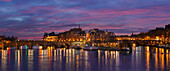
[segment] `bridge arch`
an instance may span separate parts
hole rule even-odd
[[[14,41],[10,43],[5,43],[4,46],[6,50],[6,47],[14,47],[15,45],[16,49],[19,49],[20,46],[25,46],[26,45],[30,48],[28,49],[33,49],[31,48],[35,45],[43,46],[43,49],[45,49],[49,46],[54,46],[56,48],[60,47],[64,47],[68,48],[75,45],[78,46],[82,46],[83,44],[83,42],[79,41],[72,42],[74,41],[68,42],[54,42],[40,41]]]

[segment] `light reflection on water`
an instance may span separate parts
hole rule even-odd
[[[133,49],[132,53],[115,51],[100,51],[102,50],[94,51],[88,51],[72,49],[59,48],[54,50],[51,49],[47,50],[1,50],[0,53],[0,71],[95,71],[115,71],[113,70],[120,71],[124,70],[129,71],[159,71],[170,70],[170,50],[168,50],[161,48],[151,48],[147,46],[145,47],[141,46],[139,47],[133,47]]]

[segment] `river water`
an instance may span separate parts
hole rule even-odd
[[[170,50],[168,50],[160,48],[151,48],[147,46],[143,47],[142,46],[138,47],[133,47],[133,51],[131,52],[108,51],[103,51],[99,50],[95,51],[86,51],[82,50],[70,49],[59,48],[52,50],[54,49],[38,50],[34,49],[24,50],[0,50],[0,71],[167,71],[169,70],[170,71]]]

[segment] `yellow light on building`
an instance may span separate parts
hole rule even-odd
[[[159,40],[159,36],[156,36],[156,40]]]
[[[145,39],[146,40],[150,40],[150,36],[146,36]]]
[[[81,38],[80,41],[83,41]]]
[[[91,39],[88,39],[88,41],[91,41]]]
[[[39,46],[39,49],[43,49],[43,47],[41,46]]]
[[[133,44],[133,47],[136,47],[136,44]]]

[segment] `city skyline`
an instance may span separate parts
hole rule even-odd
[[[67,31],[70,29],[75,28],[80,24],[82,29],[87,31],[92,29],[94,28],[98,28],[102,30],[107,30],[113,32],[117,35],[122,34],[129,34],[129,36],[132,32],[134,33],[147,32],[152,29],[154,29],[157,27],[163,27],[168,24],[170,23],[170,13],[169,15],[170,9],[170,1],[168,0],[158,0],[154,1],[138,0],[139,1],[131,0],[126,1],[118,0],[113,0],[115,1],[107,0],[109,1],[101,0],[92,0],[94,1],[88,0],[75,1],[71,0],[72,1],[64,0],[44,0],[46,1],[39,0],[33,1],[35,0],[0,0],[0,30],[0,34],[10,36],[14,35],[20,39],[31,39],[40,40],[43,36],[44,32],[50,32],[54,31],[56,33]]]

